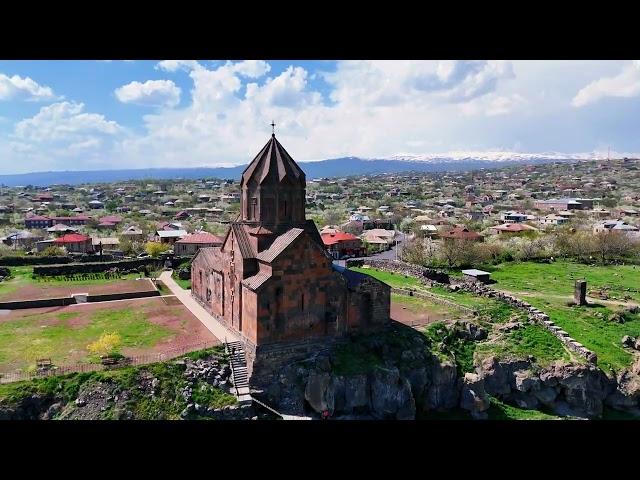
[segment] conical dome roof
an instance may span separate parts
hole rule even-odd
[[[241,185],[247,185],[251,179],[260,185],[270,178],[281,183],[286,179],[294,183],[298,183],[305,184],[305,174],[280,143],[273,134],[271,138],[244,171],[242,175]]]

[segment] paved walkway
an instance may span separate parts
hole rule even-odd
[[[172,270],[162,272],[159,278],[167,287],[185,306],[208,330],[222,342],[240,341],[240,338],[228,330],[201,306],[192,296],[190,290],[182,289],[171,276]]]

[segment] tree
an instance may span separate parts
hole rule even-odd
[[[49,246],[37,255],[46,257],[49,256],[64,256],[66,255],[65,251],[61,248],[56,246]]]
[[[343,218],[343,214],[342,216],[337,210],[330,210],[324,211],[323,220],[325,223],[325,225],[332,225],[339,224]]]
[[[107,210],[109,212],[114,212],[118,206],[118,202],[114,200],[110,200],[105,203],[105,210]]]
[[[449,239],[443,241],[441,246],[439,250],[440,255],[442,259],[450,268],[456,266],[461,262],[464,252],[464,248],[468,247],[467,246],[467,242],[465,240],[457,239]]]
[[[121,343],[121,336],[116,332],[103,332],[98,340],[89,344],[86,349],[92,354],[102,357],[119,353],[118,350]]]
[[[594,235],[592,243],[594,251],[600,258],[603,264],[604,263],[613,257],[627,256],[632,253],[635,247],[634,243],[625,232],[617,231],[602,231]]]
[[[401,220],[399,225],[399,229],[401,232],[408,233],[412,232],[415,225],[415,223],[414,219],[409,217],[406,217]]]
[[[151,257],[156,258],[162,253],[170,249],[170,245],[168,244],[157,242],[147,242],[145,245],[145,250]]]

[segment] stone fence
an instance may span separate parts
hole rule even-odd
[[[415,277],[424,282],[433,281],[444,284],[450,284],[449,274],[438,270],[422,267],[399,261],[385,260],[357,259],[349,259],[345,262],[347,267],[358,267],[364,265],[368,265],[377,269],[405,275]]]
[[[596,365],[597,363],[597,355],[569,336],[567,332],[563,330],[552,321],[548,315],[524,301],[516,297],[504,292],[497,291],[483,284],[471,282],[464,282],[459,284],[459,287],[464,290],[484,297],[498,299],[506,303],[527,313],[528,319],[539,324],[544,327],[564,344],[568,348],[577,354],[583,357],[590,363]]]
[[[463,306],[442,297],[438,295],[427,292],[417,292],[412,290],[406,289],[392,288],[391,291],[393,293],[409,296],[414,296],[418,298],[422,298],[433,302],[439,304],[443,305],[460,310],[473,315],[477,315],[477,310],[469,307]]]

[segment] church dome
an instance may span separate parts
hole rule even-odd
[[[293,184],[306,184],[305,174],[283,147],[273,134],[271,138],[244,171],[242,175],[241,185],[243,186],[253,182],[258,185],[262,185],[266,182],[290,182]]]

